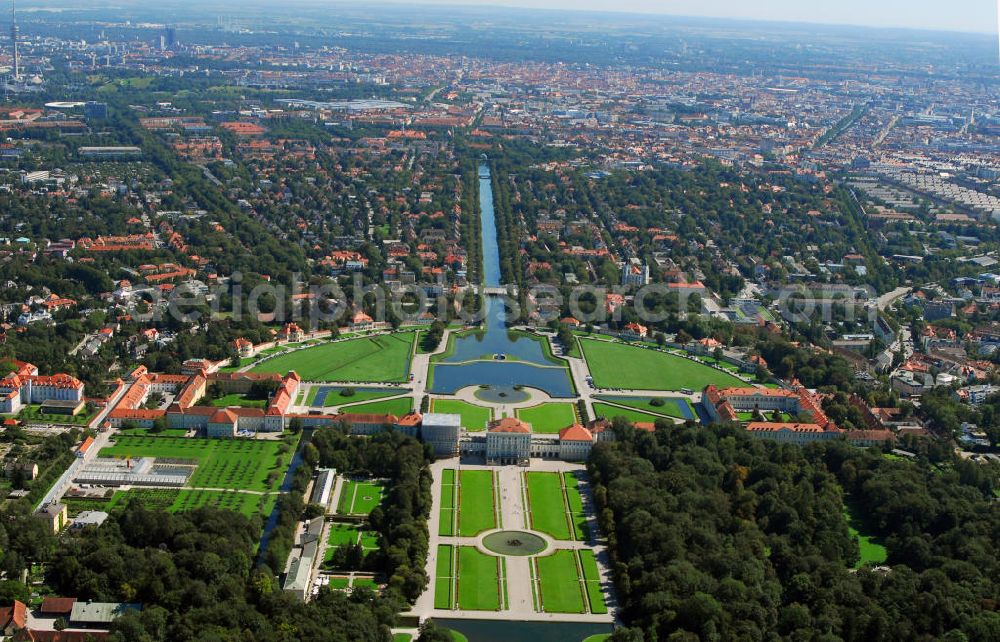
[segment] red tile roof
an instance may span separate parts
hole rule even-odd
[[[530,433],[531,429],[527,424],[518,419],[510,417],[500,419],[489,422],[488,427],[489,432],[502,433]]]
[[[45,597],[42,602],[40,609],[42,614],[67,614],[71,612],[73,605],[77,602],[76,598],[50,597]]]
[[[559,439],[565,441],[593,441],[593,436],[590,430],[579,424],[574,424],[563,429],[559,433]]]

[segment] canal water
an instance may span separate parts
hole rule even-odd
[[[592,635],[612,633],[612,625],[600,624],[563,622],[556,623],[538,622],[456,619],[435,619],[435,624],[458,631],[467,637],[470,642],[581,642]]]
[[[569,398],[575,396],[567,369],[556,366],[545,357],[540,342],[527,338],[514,336],[508,332],[505,307],[500,297],[488,296],[485,302],[485,330],[456,339],[453,354],[435,366],[432,393],[451,394],[463,387],[482,384],[501,386],[521,385],[541,389],[553,396]],[[488,165],[484,163],[479,166],[479,183],[484,283],[485,287],[498,287],[502,285],[491,175]],[[494,360],[494,355],[503,355],[511,360]]]
[[[545,358],[540,342],[522,337],[511,336],[507,327],[503,302],[499,297],[490,296],[486,298],[485,330],[456,340],[453,355],[435,366],[433,392],[447,394],[466,386],[484,384],[507,387],[517,384],[541,389],[556,397],[575,397],[567,368],[557,367]],[[611,633],[611,625],[561,622],[557,623],[462,619],[434,619],[438,625],[461,632],[471,642],[580,642],[593,635]],[[479,176],[484,284],[487,288],[501,286],[499,253],[490,169],[485,163],[479,166]],[[494,361],[491,356],[502,353],[517,359],[513,361]]]

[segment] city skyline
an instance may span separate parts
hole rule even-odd
[[[730,0],[625,0],[613,3],[606,0],[403,0],[393,0],[393,4],[453,5],[483,7],[495,7],[650,14],[680,17],[691,17],[886,28],[897,28],[989,34],[996,33],[1000,18],[996,4],[990,0],[955,0],[945,11],[940,4],[924,0],[883,0],[877,3],[854,0],[816,5],[787,0],[757,0],[753,2],[734,2]]]

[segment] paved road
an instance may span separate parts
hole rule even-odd
[[[911,287],[904,286],[882,295],[877,298],[877,306],[880,311],[884,310],[895,302],[908,294],[912,291]]]

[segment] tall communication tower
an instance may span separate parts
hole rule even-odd
[[[13,51],[13,75],[14,79],[18,79],[21,77],[20,68],[20,58],[18,44],[19,36],[19,32],[16,21],[16,15],[15,0],[12,0],[12,19],[10,36],[11,36]]]

